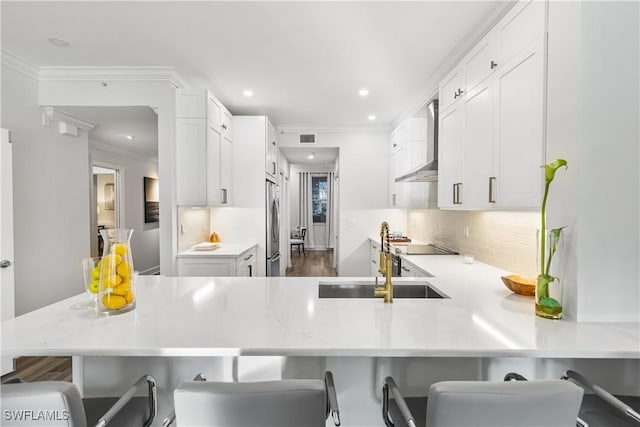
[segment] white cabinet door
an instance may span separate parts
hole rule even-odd
[[[536,208],[541,204],[542,184],[540,166],[544,164],[544,63],[544,37],[541,38],[499,69],[496,81],[496,133],[497,195],[496,203],[497,207],[520,208]]]
[[[380,244],[370,241],[370,255],[369,260],[370,276],[379,276],[380,274],[378,270],[380,268],[379,264],[379,260]]]
[[[207,164],[207,178],[206,182],[207,188],[208,205],[213,206],[222,205],[223,195],[221,184],[221,155],[222,147],[221,136],[217,129],[211,124],[209,123],[207,130],[207,136],[206,140],[207,150],[207,154],[206,158]]]
[[[233,179],[232,175],[233,153],[233,142],[225,136],[221,140],[221,153],[220,155],[221,159],[219,168],[220,172],[221,205],[225,206],[232,205],[233,191]]]
[[[231,141],[232,139],[232,115],[226,109],[221,111],[221,121],[220,130],[223,137]]]
[[[463,177],[464,189],[463,208],[468,209],[487,209],[491,207],[489,200],[489,185],[493,170],[493,137],[492,133],[493,127],[493,106],[492,79],[488,79],[479,85],[464,98],[464,124],[463,139],[464,143],[463,156],[464,172]]]
[[[493,74],[498,65],[494,51],[494,42],[496,34],[493,30],[477,44],[463,60],[462,63],[464,68],[466,93],[470,92],[479,84],[492,74]]]
[[[463,158],[464,151],[462,138],[464,126],[464,111],[459,103],[445,112],[440,116],[439,123],[439,143],[438,162],[439,166],[438,179],[438,207],[451,209],[460,207],[462,193],[463,167],[464,169]]]
[[[394,152],[391,153],[389,160],[390,164],[389,173],[390,207],[404,207],[405,203],[405,191],[406,183],[399,182],[395,182],[396,178],[402,175],[401,171],[403,170],[405,158],[405,150],[404,146],[402,146]]]
[[[256,275],[256,249],[254,248],[240,255],[237,259],[237,265],[236,269],[238,277],[252,277]]]
[[[461,93],[460,92],[464,85],[463,66],[458,66],[444,79],[439,88],[439,104],[441,112],[445,110],[461,99]]]
[[[278,152],[277,137],[277,133],[275,129],[271,123],[267,120],[267,130],[266,153],[266,159],[265,170],[268,176],[270,176],[273,178],[277,178],[278,174]]]
[[[403,174],[407,173],[428,162],[428,146],[427,142],[428,126],[429,125],[427,117],[413,117],[406,120],[407,123],[406,128],[406,154],[405,165]]]
[[[520,1],[501,19],[494,29],[496,33],[496,60],[499,66],[505,64],[541,37],[546,32],[545,23],[545,12],[546,2],[530,0],[528,1]]]
[[[178,258],[178,275],[181,276],[204,277],[231,277],[236,276],[236,258],[227,258],[207,257],[192,258]]]
[[[401,262],[401,277],[416,277],[415,271],[414,270],[411,265],[403,262],[402,264]]]
[[[198,206],[207,206],[207,128],[206,119],[177,119],[176,126],[176,169],[177,205]]]

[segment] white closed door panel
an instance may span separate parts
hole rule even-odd
[[[542,37],[537,43],[517,56],[500,70],[497,77],[496,100],[498,110],[496,128],[498,138],[497,151],[498,158],[497,183],[498,191],[496,205],[502,208],[536,208],[540,205],[542,192],[541,167],[544,163],[544,61],[543,54],[544,43]]]
[[[206,146],[206,184],[207,200],[209,205],[221,205],[224,197],[221,185],[221,179],[222,175],[221,166],[221,160],[222,148],[221,135],[213,125],[210,123],[207,129]]]
[[[206,156],[207,152],[206,141],[206,119],[177,119],[176,156],[177,201],[179,205],[196,205],[203,206],[207,204],[206,195]]]
[[[14,280],[13,226],[12,171],[12,149],[10,137],[10,131],[2,128],[1,133],[0,162],[0,187],[1,191],[0,200],[0,268],[1,304],[1,320],[3,321],[14,317],[15,313]],[[0,364],[1,376],[13,371],[13,361],[12,357],[1,357]]]
[[[491,83],[478,86],[464,101],[465,113],[464,142],[464,207],[471,209],[485,209],[490,207],[489,196],[489,181],[492,171],[493,152],[492,129],[493,125],[492,120],[493,109],[492,102]]]
[[[462,137],[464,124],[464,111],[459,104],[442,114],[440,118],[439,134],[439,149],[438,153],[439,157],[438,186],[438,208],[456,208],[460,206],[456,196],[457,187],[462,181],[462,173],[464,169],[463,158],[464,149]]]

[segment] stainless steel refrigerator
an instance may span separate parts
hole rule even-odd
[[[266,276],[280,276],[280,265],[279,236],[280,232],[279,227],[280,216],[279,209],[279,189],[277,185],[267,179],[266,184],[266,246]]]

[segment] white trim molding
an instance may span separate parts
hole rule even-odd
[[[280,127],[276,129],[279,134],[325,134],[330,133],[334,134],[338,133],[390,133],[393,129],[390,127],[297,127],[294,126],[290,127]],[[310,146],[314,144],[309,144]]]
[[[165,81],[177,88],[182,88],[186,87],[184,80],[179,76],[173,67],[149,66],[119,66],[97,67],[86,66],[80,67],[43,66],[39,70],[39,77],[40,81],[96,81],[106,83],[110,81]]]
[[[42,107],[42,126],[50,126],[52,121],[56,121],[66,125],[81,129],[88,132],[96,127],[97,123],[87,120],[53,107]]]
[[[20,58],[14,54],[6,50],[2,50],[0,59],[2,64],[12,69],[36,80],[40,79],[39,78],[39,68],[33,64],[27,61]]]
[[[133,159],[141,161],[158,163],[158,157],[154,156],[148,156],[143,154],[130,151],[119,148],[109,144],[102,141],[98,141],[94,138],[89,140],[88,144],[90,148],[94,148],[103,151],[119,155]]]

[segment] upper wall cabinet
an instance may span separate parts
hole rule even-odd
[[[185,206],[232,206],[232,172],[231,167],[233,160],[232,127],[232,115],[209,91],[177,91],[176,119],[176,158],[177,204]]]
[[[267,176],[271,178],[277,182],[278,176],[278,154],[279,150],[278,146],[277,133],[274,127],[268,119],[267,121],[267,138],[265,150],[265,171]]]
[[[447,209],[515,209],[540,207],[542,186],[540,168],[544,161],[544,112],[546,19],[544,2],[520,1],[500,21],[469,53],[439,85],[440,99],[446,101],[440,113],[438,206]]]

